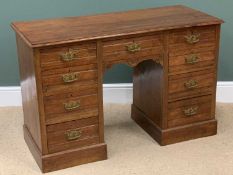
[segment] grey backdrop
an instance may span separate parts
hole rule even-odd
[[[51,18],[69,16],[75,16],[96,14],[117,11],[121,11],[133,9],[149,8],[154,7],[181,4],[195,8],[224,19],[226,23],[222,27],[221,45],[219,67],[219,73],[218,80],[225,81],[233,81],[233,68],[232,70],[233,61],[232,57],[233,53],[233,49],[232,45],[233,41],[233,9],[232,11],[233,4],[232,0],[188,0],[87,0],[89,1],[81,0],[5,0],[1,0],[0,9],[0,82],[0,86],[15,86],[19,85],[18,65],[14,32],[10,27],[10,23],[13,21],[38,19],[45,18]],[[131,82],[132,69],[124,65],[117,65],[105,73],[104,83],[124,83]]]

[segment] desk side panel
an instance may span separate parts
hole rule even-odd
[[[33,50],[27,45],[19,35],[16,35],[17,48],[18,52],[18,56],[20,71],[20,81],[21,87],[22,101],[24,117],[24,126],[27,128],[40,151],[42,151],[41,140],[40,123],[38,105],[37,91],[35,74]]]
[[[221,25],[216,25],[216,37],[215,35],[216,39],[215,52],[215,71],[214,84],[215,82],[213,89],[213,94],[212,105],[212,109],[211,114],[212,118],[215,118],[216,104],[216,95],[217,81],[218,65],[219,56],[220,42],[220,41]]]
[[[161,65],[154,62],[155,61],[149,60],[147,60],[139,64],[134,68],[133,83],[133,105],[135,105],[140,111],[144,113],[145,116],[157,126],[161,127],[162,113],[162,100],[161,96],[162,90],[162,85],[163,69]]]

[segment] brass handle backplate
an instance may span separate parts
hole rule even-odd
[[[189,89],[190,89],[198,87],[198,82],[195,80],[190,80],[186,82],[185,81],[184,86]]]
[[[195,107],[191,107],[183,110],[185,116],[192,116],[197,114],[198,112],[198,107],[197,106]]]
[[[62,75],[62,80],[63,78],[64,83],[70,83],[75,81],[78,80],[78,73],[68,73],[70,74],[66,74]]]
[[[134,42],[133,44],[126,46],[128,51],[132,53],[133,53],[137,52],[141,50],[141,46],[139,44],[135,43]]]
[[[64,103],[64,106],[65,110],[72,111],[70,110],[74,110],[80,107],[80,101],[69,101],[71,102]]]
[[[81,136],[81,131],[77,129],[73,129],[75,130],[69,130],[65,132],[66,139],[69,141],[76,140],[80,138]]]
[[[197,55],[195,54],[190,54],[192,55],[188,55],[185,59],[185,62],[188,64],[194,64],[198,62],[199,60],[197,59],[199,59]]]
[[[66,52],[60,55],[60,58],[64,61],[71,61],[77,59],[77,50],[74,51],[73,49],[69,49],[68,52]]]
[[[200,38],[200,34],[191,34],[186,36],[185,37],[185,38],[187,42],[187,43],[192,44],[198,43],[200,41],[199,36]]]

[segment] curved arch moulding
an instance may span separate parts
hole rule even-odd
[[[122,60],[106,61],[104,61],[103,69],[104,73],[107,69],[110,69],[113,65],[118,64],[125,64],[131,67],[135,67],[136,66],[140,63],[147,60],[152,60],[156,63],[161,65],[163,68],[163,56],[156,56],[152,58],[137,58]]]

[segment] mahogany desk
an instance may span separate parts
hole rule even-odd
[[[58,19],[40,20],[28,22],[13,22],[12,26],[16,33],[20,69],[24,118],[24,131],[25,139],[34,157],[42,171],[46,172],[95,161],[107,159],[107,151],[104,139],[103,101],[103,92],[102,85],[104,72],[114,64],[123,63],[133,67],[133,92],[132,119],[137,123],[161,145],[165,145],[187,140],[217,134],[217,122],[215,118],[216,77],[219,46],[220,25],[223,21],[199,11],[178,5],[174,6],[97,15],[93,16],[71,17]]]

